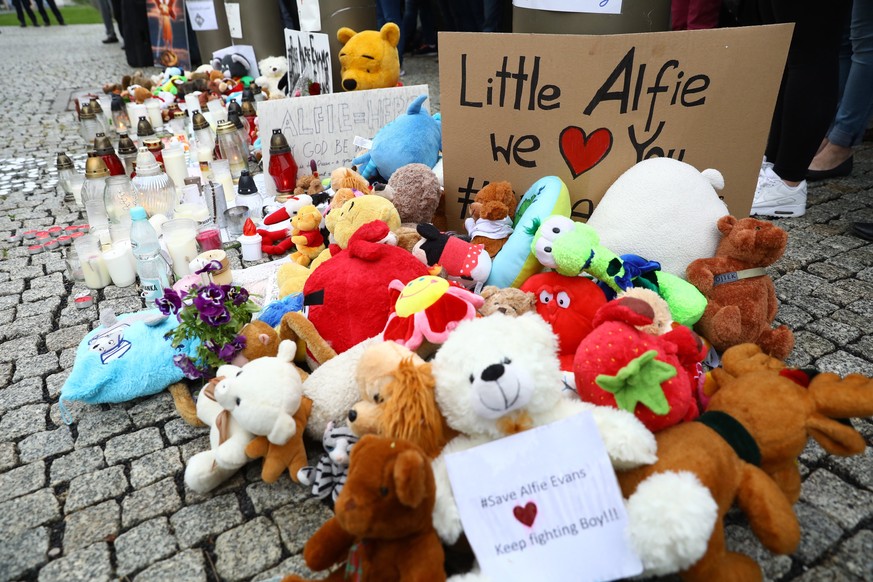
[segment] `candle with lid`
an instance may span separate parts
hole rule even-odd
[[[137,172],[132,182],[139,192],[139,201],[150,217],[160,214],[168,218],[172,218],[176,199],[175,189],[169,177],[161,168],[150,151],[144,147],[140,147],[137,158]]]
[[[109,138],[103,133],[98,133],[95,138],[94,143],[94,147],[97,155],[101,157],[109,170],[111,176],[125,175],[125,169],[124,165],[116,153]]]
[[[270,156],[268,172],[274,180],[277,192],[283,194],[293,192],[296,185],[298,166],[293,156],[289,145],[285,137],[282,133],[281,129],[274,129],[270,142]]]
[[[261,235],[257,233],[257,229],[255,224],[251,218],[247,218],[243,227],[243,234],[237,239],[241,243],[242,259],[249,261],[256,261],[263,259],[262,245],[261,247],[262,239]]]
[[[118,149],[117,152],[124,165],[125,173],[130,177],[135,170],[135,165],[137,153],[137,149],[132,139],[125,133],[121,133],[119,137]]]
[[[216,139],[220,158],[228,161],[230,170],[233,180],[238,180],[241,172],[247,167],[248,153],[248,147],[241,141],[235,125],[229,121],[222,121],[218,123],[216,130]]]
[[[115,129],[117,133],[127,132],[130,127],[130,121],[123,101],[120,95],[112,94],[111,108],[112,118]]]

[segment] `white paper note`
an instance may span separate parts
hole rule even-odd
[[[214,3],[213,0],[187,0],[185,4],[187,8],[193,31],[203,31],[218,30],[218,26]]]
[[[321,31],[321,27],[320,8],[318,0],[297,0],[298,13],[300,24],[300,30],[305,32],[316,31]]]
[[[225,3],[226,14],[231,38],[242,39],[243,37],[240,13],[240,4],[236,3]]]
[[[587,13],[620,14],[622,6],[622,0],[513,0],[513,5],[523,8],[565,12]]]

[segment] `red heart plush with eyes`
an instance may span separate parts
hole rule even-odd
[[[523,507],[519,506],[515,506],[513,510],[513,514],[518,521],[527,527],[531,527],[535,520],[537,513],[537,505],[533,502],[529,502]]]

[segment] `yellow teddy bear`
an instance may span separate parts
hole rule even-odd
[[[323,237],[319,229],[322,218],[321,213],[312,205],[308,205],[301,208],[291,220],[292,227],[291,240],[296,246],[297,250],[290,256],[291,260],[305,267],[325,249]]]
[[[342,46],[339,56],[343,89],[348,91],[395,87],[399,83],[400,73],[399,57],[397,48],[400,37],[400,31],[398,25],[388,22],[378,31],[369,30],[358,33],[347,27],[340,28],[337,33],[337,37]]]

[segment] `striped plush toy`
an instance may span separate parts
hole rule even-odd
[[[324,499],[330,496],[331,500],[335,502],[346,480],[348,470],[350,450],[354,444],[358,441],[358,437],[346,426],[335,427],[332,421],[327,426],[323,435],[323,446],[327,454],[321,456],[316,466],[307,466],[299,470],[297,476],[300,483],[307,486],[311,486],[311,494],[319,499]]]

